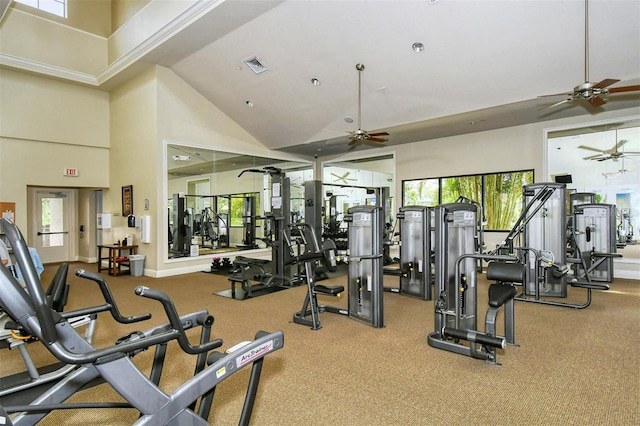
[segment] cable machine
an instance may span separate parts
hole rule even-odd
[[[345,219],[348,224],[349,259],[348,274],[348,311],[350,317],[364,321],[376,328],[384,327],[383,312],[383,246],[382,242],[383,214],[383,207],[373,206],[356,206],[349,209]]]
[[[422,206],[405,206],[400,209],[396,217],[400,225],[400,263],[398,271],[399,277],[399,288],[385,287],[385,291],[394,292],[414,296],[426,300],[432,300],[431,286],[434,277],[432,268],[433,264],[432,258],[433,230],[432,226],[433,218],[433,208]]]

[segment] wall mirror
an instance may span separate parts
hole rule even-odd
[[[167,187],[166,213],[168,225],[167,234],[167,257],[171,259],[267,248],[267,243],[264,239],[265,214],[271,206],[272,179],[268,170],[281,169],[290,182],[289,189],[292,221],[303,220],[304,208],[304,182],[313,179],[314,172],[312,163],[301,161],[291,161],[226,152],[172,143],[166,145]]]
[[[346,237],[347,225],[343,219],[349,208],[358,205],[380,205],[384,210],[386,227],[392,229],[395,223],[395,185],[394,181],[395,171],[395,163],[393,153],[380,156],[341,161],[335,160],[323,164],[323,170],[324,224],[323,235],[334,240],[338,249],[346,249]]]
[[[569,181],[566,188],[572,192],[595,194],[596,202],[616,205],[617,218],[616,231],[618,250],[626,258],[640,258],[640,245],[637,244],[640,239],[640,118],[635,117],[626,119],[568,129],[550,130],[547,134],[547,169],[550,182],[560,176],[566,176]]]

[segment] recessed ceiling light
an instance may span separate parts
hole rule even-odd
[[[316,78],[313,78],[312,77],[311,82],[314,86],[318,86],[322,84],[321,83],[320,80]]]
[[[253,101],[249,100],[248,100],[245,102],[248,107],[253,107],[254,105]]]
[[[414,42],[411,47],[412,49],[413,50],[418,53],[423,51],[425,46],[424,45],[422,42]]]
[[[354,119],[352,117],[348,116],[344,118],[344,121],[348,123],[353,123],[354,121]]]

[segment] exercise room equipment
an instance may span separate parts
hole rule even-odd
[[[435,330],[428,335],[428,344],[433,347],[484,360],[492,364],[497,364],[496,349],[505,349],[507,344],[515,344],[514,317],[513,299],[518,292],[511,282],[523,282],[524,270],[516,257],[501,255],[484,255],[476,252],[475,233],[477,214],[476,205],[468,203],[453,203],[440,205],[434,208],[435,220]],[[489,287],[489,305],[485,320],[485,332],[477,330],[477,271],[476,264],[478,260],[493,261],[487,272],[487,278],[498,281]],[[505,337],[497,335],[496,320],[500,308],[505,305]]]
[[[510,234],[510,241],[520,228],[524,238],[523,246],[518,249],[526,267],[525,282],[522,293],[517,296],[515,300],[579,309],[584,309],[591,304],[592,290],[609,290],[608,284],[593,282],[592,275],[583,271],[592,271],[601,266],[600,275],[607,267],[613,269],[613,257],[620,257],[615,251],[610,238],[603,238],[604,245],[602,251],[592,250],[593,258],[585,259],[581,245],[586,248],[585,243],[588,228],[590,244],[592,228],[586,224],[595,222],[592,215],[603,217],[598,227],[603,236],[614,233],[613,225],[604,223],[611,220],[611,210],[603,205],[595,205],[588,207],[586,217],[580,203],[572,206],[574,213],[572,220],[567,222],[566,185],[558,183],[540,183],[523,186],[524,209],[519,222]],[[567,286],[586,289],[587,297],[585,303],[558,302],[557,298],[567,298]],[[574,275],[569,274],[572,264],[574,268]],[[568,251],[572,253],[573,259],[567,256]],[[597,262],[595,269],[589,267]]]
[[[8,425],[32,425],[44,418],[49,412],[61,409],[113,408],[131,408],[140,411],[140,417],[135,424],[143,425],[206,425],[211,410],[214,389],[229,377],[244,367],[251,366],[251,373],[239,424],[248,425],[251,416],[265,356],[284,347],[283,331],[257,333],[255,340],[233,346],[224,353],[213,351],[223,345],[220,339],[210,340],[210,329],[214,318],[205,310],[179,316],[171,299],[160,291],[140,286],[135,289],[135,295],[161,302],[169,322],[142,332],[135,332],[124,335],[115,345],[103,348],[96,348],[73,328],[65,318],[57,313],[49,306],[24,240],[18,228],[6,219],[0,219],[0,228],[8,239],[25,278],[26,290],[5,267],[0,267],[0,303],[21,332],[25,332],[40,340],[58,361],[78,367],[28,404],[0,406],[0,423]],[[163,392],[158,386],[165,357],[166,343],[176,340],[184,352],[195,356],[196,374],[170,394]],[[64,403],[72,395],[95,380],[104,380],[125,399],[126,403],[106,403],[102,402],[78,404]],[[135,354],[152,347],[156,348],[152,371],[148,377],[130,360]],[[193,326],[201,327],[200,342],[194,346],[190,342],[184,330]],[[17,414],[14,418],[8,414]]]
[[[574,206],[574,224],[573,235],[575,243],[575,259],[567,259],[574,263],[574,275],[577,279],[610,283],[613,282],[614,258],[623,256],[616,252],[616,206],[608,204],[582,204]]]
[[[355,206],[348,209],[348,213],[344,219],[348,226],[349,259],[348,272],[349,317],[363,321],[376,328],[384,327],[383,302],[383,254],[382,231],[384,225],[383,208],[376,206]]]
[[[310,326],[312,330],[318,330],[321,328],[320,317],[320,313],[325,312],[337,313],[344,315],[348,315],[349,311],[342,308],[319,304],[317,296],[320,295],[324,296],[339,297],[344,291],[344,286],[338,285],[333,286],[316,284],[317,269],[323,262],[326,255],[319,244],[315,228],[308,224],[304,223],[290,225],[291,229],[290,235],[295,235],[301,240],[302,244],[298,245],[299,251],[294,255],[295,263],[304,265],[304,275],[307,286],[307,292],[300,311],[294,313],[293,318],[294,323]],[[294,243],[289,243],[291,248]]]
[[[262,169],[245,169],[237,176],[239,177],[248,172],[264,174],[270,177],[271,196],[269,204],[271,208],[271,212],[265,212],[265,233],[264,240],[271,249],[271,260],[241,256],[236,256],[233,262],[233,276],[229,278],[231,288],[215,294],[239,300],[254,297],[287,288],[300,283],[291,275],[290,268],[292,260],[289,248],[284,235],[288,228],[290,217],[290,181],[282,170],[274,167],[266,167]],[[236,284],[240,284],[239,289]]]
[[[400,255],[399,268],[390,274],[391,268],[385,268],[384,273],[388,275],[399,275],[399,287],[384,286],[384,291],[414,296],[426,300],[432,300],[433,268],[432,252],[433,232],[432,224],[433,216],[433,209],[425,206],[405,206],[400,209],[396,217],[400,224]]]

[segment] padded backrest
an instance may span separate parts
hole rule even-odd
[[[69,267],[68,263],[62,263],[57,270],[47,290],[47,302],[52,309],[58,312],[62,312],[67,302],[68,294],[67,276]]]
[[[523,283],[525,278],[525,268],[524,264],[518,263],[510,263],[493,261],[487,265],[486,278],[493,281],[515,283]]]

